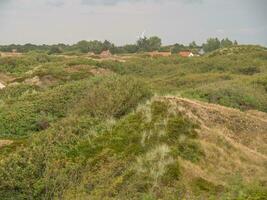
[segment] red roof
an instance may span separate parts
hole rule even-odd
[[[182,51],[178,53],[180,54],[179,55],[183,57],[189,57],[192,52],[188,51]]]

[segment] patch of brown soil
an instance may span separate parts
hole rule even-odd
[[[95,69],[91,69],[90,72],[92,74],[95,76],[107,76],[113,74],[113,72],[111,70],[102,68],[93,68]]]
[[[82,65],[76,65],[74,66],[73,66],[65,68],[65,71],[69,73],[74,73],[81,72],[90,74],[94,76],[107,76],[113,74],[113,72],[111,70],[102,68],[98,68],[94,66]]]
[[[25,78],[24,83],[31,85],[37,85],[37,86],[41,85],[41,82],[39,77],[38,76],[34,76],[36,77],[26,79]]]
[[[148,52],[147,54],[152,57],[158,57],[156,56],[163,57],[167,57],[171,56],[171,52],[164,52],[154,51],[152,52]]]
[[[50,75],[44,75],[46,76],[42,76],[40,79],[41,85],[41,87],[47,87],[55,84],[56,82],[57,84],[57,80],[52,76]]]
[[[15,78],[8,75],[4,73],[1,73],[0,71],[0,81],[3,83],[8,83],[13,81],[14,79],[15,81]]]
[[[46,75],[41,77],[37,76],[36,76],[32,78],[26,79],[25,78],[24,83],[32,85],[35,85],[43,88],[48,87],[56,83],[57,81],[53,76],[49,75]]]
[[[257,118],[261,118],[259,119],[264,120],[266,121],[267,117],[267,113],[255,110],[250,110],[245,112]]]
[[[19,57],[23,55],[22,53],[12,52],[0,52],[0,57]]]
[[[13,141],[9,140],[0,140],[0,148],[4,147],[5,146],[10,145],[14,142]]]
[[[16,79],[12,77],[0,72],[0,89],[2,89],[6,87],[8,83],[13,81],[14,80]]]
[[[102,57],[95,55],[97,56],[92,56],[90,59],[97,61],[114,61],[121,62],[123,63],[127,61],[127,59],[129,59],[133,57],[131,56],[121,56],[113,55],[109,57]]]
[[[64,69],[66,72],[70,73],[74,73],[81,72],[90,73],[90,71],[92,67],[93,66],[85,65],[73,65],[75,66],[68,67]]]

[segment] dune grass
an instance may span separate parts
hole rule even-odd
[[[213,52],[202,57],[182,58],[177,56],[152,58],[144,55],[136,55],[124,62],[109,60],[102,61],[92,60],[83,55],[67,58],[34,53],[12,58],[0,58],[0,73],[13,77],[6,83],[11,85],[0,91],[0,139],[10,139],[14,143],[0,148],[0,199],[157,199],[262,199],[266,199],[266,163],[265,144],[266,138],[262,134],[266,129],[265,113],[260,113],[261,117],[237,111],[257,110],[267,113],[267,52],[265,48],[254,46],[238,46]],[[229,109],[192,100],[180,100],[173,96],[190,98],[238,109]],[[108,75],[91,73],[91,69],[98,70],[108,70]],[[28,81],[39,77],[40,84]],[[167,94],[173,97],[163,97]]]

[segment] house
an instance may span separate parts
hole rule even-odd
[[[204,55],[205,53],[204,49],[202,48],[201,48],[198,53],[200,55]]]
[[[110,51],[108,50],[104,51],[103,50],[100,54],[100,57],[105,58],[113,56],[112,55]]]
[[[161,56],[166,57],[171,56],[171,52],[164,52],[155,51],[147,53],[152,57],[157,56]]]
[[[193,57],[194,55],[192,52],[188,51],[183,51],[179,52],[179,55],[182,57]]]

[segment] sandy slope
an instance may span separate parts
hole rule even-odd
[[[178,112],[182,112],[194,121],[200,124],[200,131],[199,129],[200,140],[205,152],[206,156],[200,163],[196,165],[187,161],[181,162],[187,170],[187,178],[200,176],[213,182],[224,183],[222,182],[228,174],[240,174],[248,180],[259,179],[267,182],[267,116],[263,113],[257,111],[249,112],[242,112],[236,109],[229,108],[214,104],[211,104],[189,99],[174,97],[159,97],[162,101],[167,101],[174,105]]]

